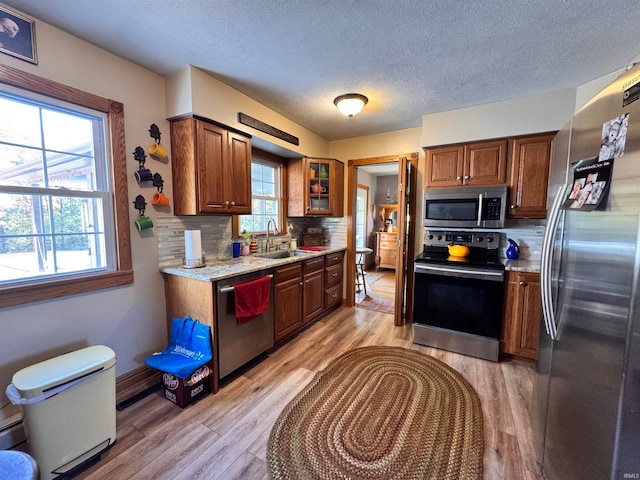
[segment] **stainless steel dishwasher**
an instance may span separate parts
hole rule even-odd
[[[235,314],[235,301],[234,286],[243,283],[259,279],[267,275],[272,276],[272,270],[267,270],[234,277],[217,282],[216,291],[217,326],[216,330],[218,349],[218,356],[219,378],[223,378],[246,363],[260,355],[274,345],[273,290],[273,279],[270,284],[269,295],[269,306],[266,311],[254,319],[244,324],[238,324]]]

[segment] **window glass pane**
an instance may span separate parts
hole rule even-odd
[[[265,196],[275,196],[275,185],[272,183],[263,183],[262,186],[262,194]]]
[[[252,163],[252,167],[251,169],[252,175],[252,179],[259,180],[263,179],[262,178],[262,165],[257,163]]]
[[[279,183],[280,175],[280,165],[268,163],[254,160],[252,164],[252,214],[239,217],[239,227],[241,232],[245,230],[251,233],[265,233],[268,220],[273,219],[276,223],[278,229],[282,228],[281,224],[280,213],[282,201],[280,197],[280,187]]]
[[[10,145],[0,144],[0,185],[10,186],[45,187],[42,154],[42,150]]]
[[[48,150],[53,150],[65,152],[89,152],[93,150],[93,129],[91,119],[81,117],[58,111],[43,109],[42,114],[42,120],[44,140],[44,147]]]
[[[49,188],[66,188],[74,190],[84,190],[86,191],[97,190],[96,184],[96,180],[93,157],[47,152],[47,174],[49,181]]]
[[[0,142],[7,142],[27,146],[41,148],[41,133],[39,115],[39,107],[28,104],[3,96],[0,92],[0,120]]]
[[[262,195],[263,193],[263,186],[262,182],[253,180],[255,181],[252,181],[252,195]]]

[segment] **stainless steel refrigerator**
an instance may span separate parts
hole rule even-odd
[[[541,278],[544,318],[541,328],[532,410],[532,422],[538,458],[547,480],[592,480],[640,478],[640,306],[638,297],[640,204],[640,68],[635,67],[622,75],[587,104],[558,134],[555,140],[549,187],[549,204],[541,267]],[[591,192],[599,180],[598,199]]]

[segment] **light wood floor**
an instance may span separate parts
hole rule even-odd
[[[98,463],[77,477],[84,479],[244,479],[267,479],[265,461],[266,445],[271,427],[284,406],[332,359],[346,350],[367,345],[389,345],[410,348],[432,355],[461,372],[477,390],[482,401],[485,435],[484,478],[488,480],[538,479],[529,421],[529,412],[533,373],[531,366],[511,361],[494,363],[412,344],[411,326],[394,327],[392,316],[357,308],[341,308],[315,324],[252,368],[222,387],[218,394],[208,396],[183,410],[167,401],[157,392],[117,413],[117,443]]]

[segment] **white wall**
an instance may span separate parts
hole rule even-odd
[[[566,89],[559,91],[539,95],[433,114],[423,116],[420,145],[425,147],[512,136],[558,130],[574,115],[576,96],[576,89]]]
[[[4,392],[14,373],[24,367],[62,353],[90,345],[105,344],[117,353],[117,375],[124,373],[142,365],[146,356],[166,346],[165,308],[163,282],[158,270],[156,228],[138,232],[133,223],[138,214],[132,203],[137,194],[144,194],[148,205],[146,214],[154,218],[171,214],[171,209],[157,210],[151,205],[151,196],[156,190],[151,185],[139,186],[134,179],[134,171],[139,167],[132,154],[136,146],[142,146],[148,154],[148,148],[153,142],[148,131],[152,123],[158,124],[162,135],[162,145],[170,151],[169,126],[165,120],[164,79],[157,75],[38,21],[36,27],[39,65],[33,65],[0,53],[0,62],[97,95],[123,102],[125,111],[125,134],[127,157],[131,245],[134,271],[134,285],[8,308],[0,309],[0,407],[7,402]],[[172,199],[170,164],[159,162],[148,157],[145,165],[154,172],[160,173],[165,181],[165,193]]]
[[[323,138],[259,103],[216,79],[199,68],[188,66],[169,77],[167,84],[167,118],[190,113],[194,113],[253,135],[261,147],[286,157],[296,156],[329,157],[329,143]],[[238,112],[244,113],[269,125],[299,138],[299,146],[284,141],[238,122]]]

